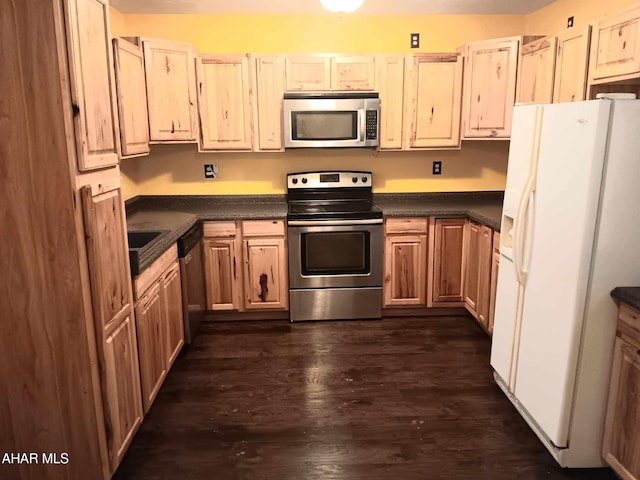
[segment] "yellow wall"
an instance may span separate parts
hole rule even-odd
[[[638,3],[638,0],[558,0],[526,17],[526,34],[533,35],[548,35],[560,32],[566,29],[567,18],[574,15],[574,28],[586,25],[608,14],[621,10]]]
[[[376,192],[465,191],[504,190],[509,142],[483,142],[465,142],[461,151],[382,153],[374,157],[371,151],[337,150],[291,151],[269,154],[198,154],[194,145],[170,146],[151,146],[151,156],[127,160],[122,164],[124,194],[126,198],[141,194],[221,194],[284,193],[284,177],[287,172],[331,168],[373,170]],[[117,25],[112,25],[112,30],[120,35],[147,36],[190,42],[202,53],[296,53],[331,52],[340,53],[431,52],[452,51],[469,41],[521,34],[527,19],[523,16],[420,15],[367,16],[355,15],[140,15],[128,14],[116,19]],[[203,163],[217,163],[220,167],[220,179],[203,181]],[[421,33],[421,49],[409,49],[409,33]],[[431,176],[431,161],[443,160],[443,176]]]
[[[113,37],[122,36],[126,35],[126,29],[125,24],[126,18],[124,14],[112,7],[111,6],[109,10],[110,22],[110,32]]]

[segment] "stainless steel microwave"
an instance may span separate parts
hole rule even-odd
[[[379,145],[379,124],[380,102],[378,93],[344,92],[328,92],[324,93],[285,93],[283,101],[284,127],[284,148],[314,148],[353,147],[374,148]]]

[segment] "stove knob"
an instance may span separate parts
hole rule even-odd
[[[302,183],[305,184],[307,184],[308,181],[307,178],[303,177],[302,179]]]
[[[358,179],[358,178],[354,176],[353,178],[352,176],[352,181],[353,183],[357,183]]]
[[[292,182],[294,185],[298,183],[298,179],[297,178],[294,178],[293,177]]]
[[[362,182],[365,183],[367,183],[368,179],[368,177],[364,176],[362,178]]]

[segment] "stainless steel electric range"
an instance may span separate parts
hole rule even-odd
[[[382,292],[383,214],[373,203],[371,172],[351,171],[320,171],[287,174],[288,228],[290,321],[381,318]]]

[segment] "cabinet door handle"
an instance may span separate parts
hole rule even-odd
[[[233,271],[234,279],[237,279],[237,270],[236,263],[236,259],[234,256],[233,261]]]

